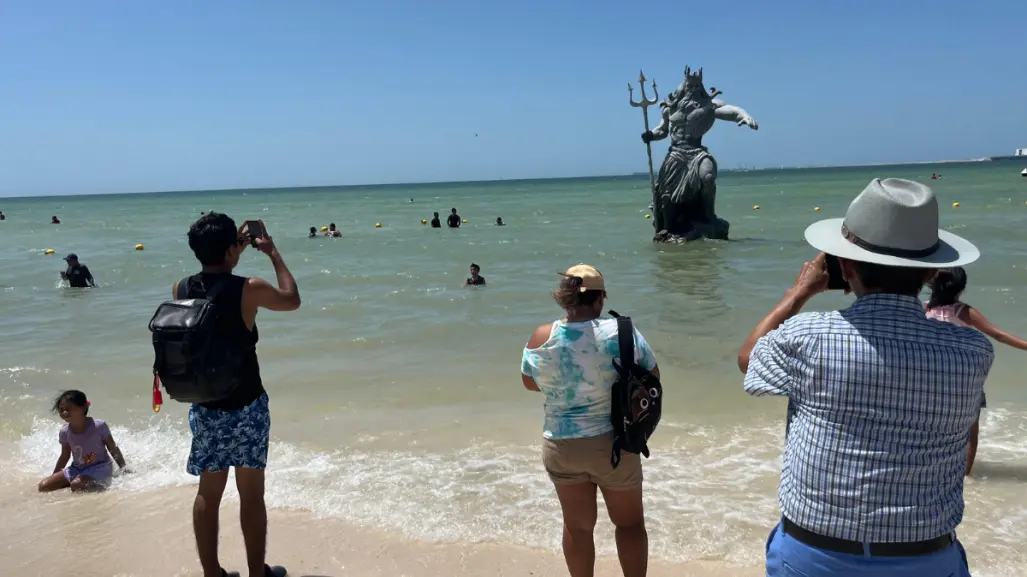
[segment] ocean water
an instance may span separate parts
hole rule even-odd
[[[717,212],[732,223],[732,241],[669,246],[651,244],[648,177],[16,199],[0,199],[0,260],[0,514],[21,519],[25,544],[57,521],[33,504],[76,497],[34,494],[34,482],[54,468],[59,422],[47,409],[60,389],[82,388],[92,400],[92,414],[107,419],[135,474],[121,478],[96,504],[152,498],[168,487],[196,482],[184,471],[189,442],[185,406],[170,401],[158,415],[150,409],[152,349],[146,323],[173,283],[197,269],[184,234],[201,211],[217,209],[238,219],[263,218],[298,282],[304,303],[297,313],[260,313],[260,361],[274,416],[267,499],[270,507],[303,510],[424,540],[491,541],[557,548],[560,510],[540,464],[541,397],[522,389],[518,375],[521,348],[534,327],[561,315],[548,295],[563,268],[582,261],[602,269],[609,285],[610,308],[633,317],[656,351],[667,389],[665,415],[646,466],[646,499],[653,555],[670,560],[716,559],[758,565],[766,532],[775,521],[784,407],[780,400],[747,398],[734,358],[742,339],[793,280],[803,260],[813,256],[801,233],[815,219],[842,215],[850,200],[874,176],[925,179],[940,194],[943,226],[977,243],[984,257],[968,269],[971,284],[964,298],[1009,332],[1027,335],[1027,316],[1019,307],[1027,280],[1027,183],[1013,162],[982,163],[723,173]],[[1020,351],[997,346],[975,477],[967,483],[967,512],[961,531],[977,575],[1015,575],[1027,562],[1027,444],[1027,393],[1020,376]],[[62,288],[57,278],[67,252],[77,252],[101,286],[88,290]],[[421,225],[435,210],[445,216],[452,206],[469,222],[457,231]],[[247,250],[238,272],[274,278],[266,256]],[[490,286],[471,290],[462,287],[470,262],[479,264]],[[308,227],[337,223],[344,237],[307,239]],[[834,294],[817,297],[811,308],[840,308],[850,299]],[[17,555],[14,542],[0,557]]]

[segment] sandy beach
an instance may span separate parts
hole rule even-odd
[[[7,574],[23,577],[70,575],[85,577],[203,577],[196,558],[191,526],[192,487],[178,487],[144,500],[120,499],[100,517],[92,517],[85,511],[95,511],[95,500],[108,500],[112,495],[71,496],[67,494],[44,498],[42,506],[54,509],[53,513],[67,519],[57,529],[40,534],[30,546],[14,551],[8,545],[0,556]],[[566,571],[561,554],[555,551],[491,543],[421,542],[300,512],[270,510],[268,562],[285,565],[293,577],[423,577],[445,575],[455,577],[502,577],[563,575]],[[695,561],[680,565],[656,561],[650,564],[651,577],[689,575],[697,577],[754,577],[762,574],[760,567],[738,567],[715,561]],[[222,504],[222,562],[230,571],[242,569],[246,558],[237,522],[238,502],[233,499]],[[30,529],[15,519],[0,526],[0,543],[18,542],[17,535]],[[620,576],[616,558],[602,556],[597,563],[597,577]],[[612,527],[602,519],[597,530],[597,542],[612,539]],[[83,564],[83,558],[103,561]]]

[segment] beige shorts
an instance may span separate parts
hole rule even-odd
[[[543,439],[543,463],[550,478],[554,484],[565,485],[591,482],[602,488],[614,490],[628,490],[641,486],[643,478],[640,455],[622,451],[619,466],[615,470],[611,464],[613,432],[601,436],[567,439]]]

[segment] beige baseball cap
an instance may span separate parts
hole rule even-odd
[[[580,278],[583,281],[579,292],[585,292],[589,290],[606,291],[603,277],[599,270],[592,266],[583,263],[571,267],[565,271],[562,275],[568,277]]]

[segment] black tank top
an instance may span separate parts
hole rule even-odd
[[[188,298],[202,298],[216,283],[223,282],[224,284],[214,299],[219,314],[216,322],[219,334],[227,341],[235,343],[246,350],[241,365],[240,383],[228,398],[214,402],[201,404],[204,408],[226,411],[238,410],[252,403],[264,393],[255,346],[259,338],[258,330],[255,324],[252,330],[246,327],[241,312],[242,292],[248,278],[226,273],[200,273],[183,280],[187,285],[185,293]]]

